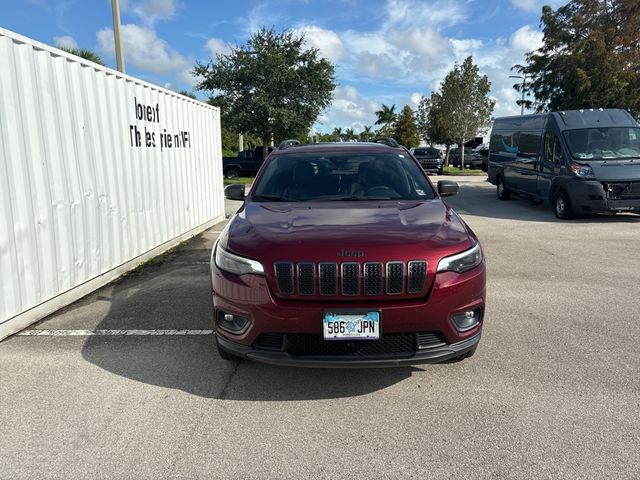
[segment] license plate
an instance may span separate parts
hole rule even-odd
[[[370,339],[378,339],[380,336],[380,311],[370,311],[357,313],[351,312],[347,313],[325,312],[323,318],[323,331],[324,339],[329,340]]]

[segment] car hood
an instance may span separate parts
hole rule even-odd
[[[599,161],[585,162],[593,169],[595,176],[598,181],[640,181],[640,159],[634,159],[632,160],[617,160]]]
[[[360,262],[419,259],[444,256],[471,247],[476,240],[466,225],[455,212],[439,199],[427,201],[338,202],[262,203],[247,202],[244,207],[231,221],[221,244],[236,253],[259,259],[267,263],[285,259],[296,261],[349,261],[349,257]]]

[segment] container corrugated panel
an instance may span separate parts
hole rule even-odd
[[[29,316],[29,311],[99,277],[117,276],[132,261],[199,231],[224,217],[224,210],[219,109],[81,59],[0,28],[0,206],[0,339],[36,320],[38,315],[49,313],[54,308],[41,308]],[[67,295],[63,304],[76,299]]]

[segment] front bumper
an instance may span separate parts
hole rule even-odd
[[[422,298],[377,301],[360,299],[352,301],[333,299],[310,301],[294,301],[273,297],[265,277],[254,275],[235,276],[222,271],[213,263],[211,267],[212,293],[216,334],[221,348],[239,357],[275,364],[318,366],[389,366],[439,362],[462,355],[475,347],[479,340],[484,318],[486,271],[484,260],[481,265],[463,274],[448,272],[437,274],[429,292]],[[296,351],[284,347],[276,351],[265,351],[259,344],[262,335],[305,336],[318,340],[322,339],[322,313],[328,310],[339,311],[353,308],[379,310],[381,315],[381,334],[394,336],[432,334],[438,335],[442,342],[424,346],[416,342],[413,347],[400,350],[387,349],[383,351],[374,349],[365,355],[348,355],[333,351],[327,356],[326,350]],[[467,331],[457,331],[451,318],[453,314],[479,308],[483,316],[479,324]],[[220,327],[218,318],[222,312],[249,318],[249,326],[236,335]]]
[[[640,197],[630,198],[623,198],[610,195],[604,188],[610,184],[606,182],[602,183],[598,181],[583,181],[575,180],[567,189],[573,206],[576,213],[586,212],[593,213],[615,212],[628,211],[640,211]],[[611,182],[612,185],[626,182]]]
[[[413,365],[443,362],[463,355],[475,349],[480,341],[481,333],[477,334],[463,341],[453,344],[417,351],[414,355],[398,357],[381,356],[377,357],[362,357],[323,355],[325,356],[294,356],[284,352],[260,350],[233,342],[221,336],[217,337],[218,345],[228,352],[240,358],[276,365],[286,366],[336,368],[348,368],[408,366]]]

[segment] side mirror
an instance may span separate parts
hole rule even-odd
[[[224,192],[225,198],[231,200],[239,200],[241,201],[245,199],[245,184],[232,184],[225,187]]]
[[[448,196],[456,195],[459,191],[459,187],[457,183],[453,181],[449,180],[440,180],[437,184],[438,193],[443,197]]]

